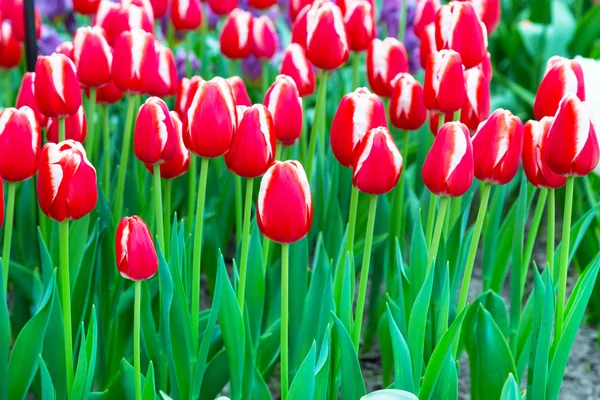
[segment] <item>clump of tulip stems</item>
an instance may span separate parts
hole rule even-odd
[[[110,150],[111,146],[109,126],[109,121],[110,115],[109,106],[105,104],[103,115],[103,140],[104,170],[103,177],[104,193],[106,198],[110,200],[111,169],[111,159]]]
[[[251,178],[246,181],[246,191],[244,207],[244,213],[242,226],[243,226],[241,251],[240,274],[237,298],[242,315],[244,315],[244,302],[246,282],[248,257],[249,250],[250,228],[251,210],[252,206],[253,186],[254,180]],[[240,178],[237,175],[236,178]]]
[[[574,184],[574,176],[567,177],[563,223],[561,251],[559,264],[558,277],[558,288],[555,331],[555,344],[560,340],[563,330],[565,298],[566,296],[566,286],[569,257],[570,235]]]
[[[94,87],[90,87],[89,90],[88,115],[88,130],[87,134],[88,140],[88,149],[87,147],[88,158],[95,160],[97,139],[95,133],[95,123],[96,105],[96,101],[97,89]]]
[[[121,215],[123,206],[124,190],[127,167],[131,144],[133,131],[133,116],[138,96],[135,94],[128,94],[128,103],[125,122],[125,127],[119,167],[119,171],[115,203],[114,217],[118,220]]]
[[[310,179],[312,172],[314,165],[314,158],[316,147],[317,136],[321,125],[325,124],[325,120],[327,87],[328,71],[325,70],[321,71],[318,87],[315,109],[315,113],[310,135],[307,162],[307,175]],[[325,133],[323,129],[320,135],[320,155],[324,163],[325,145]]]
[[[288,386],[289,364],[288,342],[289,318],[289,244],[285,243],[281,245],[282,251],[282,256],[281,263],[282,267],[281,278],[281,328],[280,332],[281,350],[281,396],[282,400],[287,399],[289,384]]]

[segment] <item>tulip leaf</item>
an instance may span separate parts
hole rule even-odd
[[[504,385],[500,396],[500,400],[521,400],[521,396],[520,394],[518,385],[512,373],[510,373]]]
[[[415,302],[423,286],[426,279],[425,272],[426,274],[428,258],[427,247],[424,233],[422,223],[416,223],[411,240],[410,259],[410,285],[411,291],[410,302],[407,306],[411,308]],[[427,303],[429,301],[430,296],[427,296]]]
[[[361,397],[361,400],[418,400],[418,397],[411,393],[406,391],[394,389],[385,389],[383,390],[376,391]]]
[[[79,355],[78,355],[74,379],[70,392],[71,397],[75,399],[79,399],[83,398],[86,382],[86,378],[88,363],[86,351],[85,347],[86,343],[84,328],[82,327],[81,333],[81,337],[79,349]]]
[[[256,348],[260,335],[263,316],[265,296],[265,273],[263,267],[262,248],[260,240],[260,232],[254,223],[250,239],[248,263],[247,268],[247,286],[245,292],[245,301],[249,316],[250,329],[253,347]],[[293,284],[290,290],[296,286]],[[218,283],[215,290],[218,290]],[[292,254],[294,254],[293,249],[292,245]]]
[[[342,390],[341,395],[341,400],[356,400],[366,394],[366,390],[364,380],[360,368],[358,357],[350,336],[340,319],[332,313],[335,329],[336,336],[340,351],[341,361]]]
[[[142,397],[143,400],[153,400],[156,398],[155,393],[156,392],[155,387],[154,370],[152,361],[149,362],[148,370],[143,388]]]
[[[88,236],[90,215],[89,214],[80,219],[69,222],[69,254],[70,276],[70,282],[76,282],[81,269],[84,253],[89,245]],[[91,242],[95,244],[96,240],[92,236]],[[74,302],[79,300],[73,297]]]
[[[600,5],[596,4],[591,7],[588,10],[577,22],[577,27],[570,43],[569,48],[571,54],[577,54],[585,56],[590,54],[596,40],[600,35]]]
[[[7,399],[8,389],[8,366],[11,342],[11,330],[8,306],[4,290],[0,290],[0,399],[4,400]],[[4,277],[3,272],[0,276],[0,287],[4,287],[3,281]]]
[[[41,355],[40,355],[38,360],[39,364],[40,375],[41,385],[41,400],[52,400],[56,399],[56,395],[51,376],[45,363]]]
[[[413,375],[410,352],[408,346],[399,329],[391,313],[389,304],[387,304],[387,320],[391,339],[394,367],[394,388],[410,391],[410,392],[414,391],[413,380]]]
[[[493,186],[487,216],[484,223],[482,238],[481,237],[483,255],[486,260],[496,260],[496,254],[503,255],[502,248],[498,248],[501,242],[498,238],[502,236],[497,234],[500,233],[502,218],[508,189],[506,185]],[[493,272],[489,270],[494,266],[482,264],[484,278]],[[514,224],[508,224],[511,228]],[[492,232],[496,234],[487,234]],[[470,246],[470,243],[465,244]]]
[[[264,374],[268,371],[271,366],[277,361],[280,349],[280,321],[278,318],[272,325],[267,328],[259,340],[258,357],[258,367],[260,372]]]
[[[124,358],[120,362],[120,384],[122,392],[121,398],[125,400],[135,400],[135,371],[133,366]],[[146,380],[143,374],[141,372],[140,375],[141,387],[144,388],[146,384]],[[109,396],[109,398],[117,398],[113,397]]]
[[[215,398],[225,385],[229,379],[230,375],[230,368],[228,362],[228,357],[225,349],[222,349],[210,360],[206,368],[205,375],[203,380],[200,398],[203,399],[211,399]]]
[[[308,289],[308,275],[309,261],[308,238],[305,238],[289,246],[290,255],[289,266],[290,282],[293,282],[289,289],[289,314],[291,317],[289,321],[289,360],[290,372],[294,372],[299,366],[302,360],[300,341],[301,327],[303,323],[302,319],[293,316],[303,316],[306,296]]]
[[[302,363],[298,371],[291,384],[288,396],[288,400],[310,400],[314,399],[315,381],[316,343],[314,342],[308,354]]]
[[[330,348],[331,348],[331,335],[332,325],[330,322],[326,328],[323,340],[321,346],[315,369],[316,373],[315,382],[314,398],[318,399],[327,398],[329,379],[332,360]]]

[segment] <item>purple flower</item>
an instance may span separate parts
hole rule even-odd
[[[72,4],[71,0],[39,0],[35,2],[37,7],[41,15],[46,17],[51,20],[61,16],[72,10]]]
[[[59,34],[53,27],[43,24],[41,28],[41,36],[38,42],[39,55],[49,55],[53,53],[56,49],[63,41]]]
[[[183,77],[187,76],[186,70],[187,66],[187,52],[184,48],[179,48],[176,53],[175,60],[176,67],[178,79],[182,79]],[[191,72],[192,76],[200,73],[201,62],[196,56],[195,54],[191,53],[189,58],[191,65]]]
[[[409,56],[409,62],[411,71],[419,70],[419,59],[418,48],[419,42],[412,28],[415,15],[416,0],[406,0],[407,4],[406,25],[404,43],[406,49]],[[380,14],[379,25],[384,27],[387,36],[398,37],[402,0],[383,0]]]
[[[250,82],[254,83],[261,79],[262,71],[262,66],[261,62],[257,58],[251,55],[245,59],[241,63],[241,69],[242,73]]]

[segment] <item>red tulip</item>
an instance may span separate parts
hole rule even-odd
[[[419,82],[408,73],[399,73],[392,82],[392,90],[390,108],[390,119],[392,123],[396,128],[404,130],[417,130],[424,124],[427,118],[427,110],[425,107],[423,96],[423,90]]]
[[[94,20],[94,25],[102,27],[105,31],[109,44],[112,46],[123,32],[129,30],[128,16],[119,3],[116,3],[109,0],[101,0]]]
[[[227,57],[231,59],[241,59],[249,57],[252,47],[253,17],[251,13],[240,9],[234,9],[229,15],[223,25],[219,38],[221,52]]]
[[[465,83],[462,63],[460,55],[456,52],[452,50],[443,50],[431,54],[426,68],[424,82],[424,98],[426,107],[430,110],[440,111],[444,113],[453,113],[461,109],[464,102],[465,90]]]
[[[151,34],[154,34],[154,16],[152,7],[149,1],[133,1],[121,0],[122,12],[125,14],[127,23],[126,30],[141,29]]]
[[[331,146],[334,155],[340,164],[345,167],[351,167],[354,160],[354,155],[355,149],[369,130],[379,127],[387,127],[387,120],[384,106],[380,98],[365,88],[358,88],[353,92],[346,95],[342,98],[335,115],[332,123],[330,135]]]
[[[72,41],[63,41],[55,50],[55,52],[64,55],[70,59],[74,62],[75,62],[74,58],[73,53],[74,46]]]
[[[0,67],[6,69],[11,69],[16,67],[20,64],[22,55],[22,43],[16,39],[10,22],[5,20],[1,22],[0,33]]]
[[[259,192],[256,213],[258,226],[262,234],[273,241],[280,243],[291,243],[299,241],[309,233],[312,224],[313,206],[309,184],[304,170],[300,162],[294,160],[282,162],[276,161],[267,171],[262,179]]]
[[[429,59],[431,54],[437,51],[437,46],[435,40],[435,24],[429,24],[424,28],[424,32],[419,45],[419,58],[420,64],[423,69],[426,69],[427,65]]]
[[[368,131],[364,137],[359,143],[355,151],[353,165],[353,185],[359,190],[364,193],[376,195],[384,194],[392,190],[396,185],[400,177],[402,171],[403,159],[388,129],[382,126]]]
[[[296,140],[300,137],[302,131],[303,117],[303,111],[302,102],[297,88],[293,79],[284,75],[279,75],[267,92],[264,99],[264,103],[268,108],[272,116],[274,121],[277,139],[285,145],[293,145]]]
[[[154,21],[154,9],[151,0],[121,0],[121,4],[126,8],[131,6],[135,6],[139,7],[143,9],[144,13],[150,20]],[[140,26],[131,26],[131,28],[135,28]]]
[[[349,46],[352,51],[361,52],[367,50],[372,40],[376,35],[376,29],[373,10],[370,2],[366,0],[356,0],[351,3],[344,15],[344,21],[348,38]]]
[[[560,103],[554,120],[550,128],[544,143],[544,156],[548,165],[552,171],[559,175],[568,176],[583,176],[588,174],[597,167],[600,157],[600,153],[597,135],[591,120],[591,115],[585,103],[573,94],[567,94]]]
[[[431,192],[439,196],[458,197],[466,193],[472,185],[474,173],[474,166],[473,149],[468,129],[464,124],[457,122],[448,122],[441,127],[425,160],[422,170],[422,178],[425,185]]]
[[[254,20],[252,30],[252,52],[254,56],[260,59],[271,59],[275,54],[279,47],[279,39],[275,28],[271,19],[268,16],[264,15]]]
[[[296,43],[291,43],[286,49],[284,53],[280,68],[280,74],[286,75],[292,78],[296,84],[301,97],[309,96],[313,94],[315,90],[316,84],[315,76],[313,67],[306,56],[306,52],[303,47]]]
[[[154,18],[157,20],[161,18],[166,15],[168,6],[169,4],[168,0],[150,0],[150,3],[152,7]]]
[[[246,87],[243,80],[238,76],[233,76],[226,79],[231,87],[234,99],[236,105],[243,105],[249,107],[252,105],[251,101],[248,94]]]
[[[248,0],[248,6],[258,9],[265,9],[269,8],[273,6],[277,3],[277,0]]]
[[[491,98],[489,82],[480,69],[475,68],[466,71],[464,76],[466,85],[466,89],[463,106],[461,112],[460,121],[466,125],[470,130],[475,131],[483,120],[487,119],[490,113],[490,106]]]
[[[554,116],[558,110],[559,104],[565,95],[570,94],[576,94],[583,102],[585,99],[585,88],[583,71],[578,61],[572,60],[557,56],[549,58],[546,68],[546,71],[535,97],[533,108],[535,118],[539,120],[546,116]]]
[[[0,176],[4,180],[11,182],[18,182],[31,178],[38,170],[39,157],[41,142],[40,128],[36,120],[34,112],[31,108],[24,106],[19,109],[13,108],[5,108],[0,113]]]
[[[302,8],[294,22],[292,28],[292,43],[296,43],[306,50],[307,47],[307,29],[308,21],[307,19],[309,10],[316,4],[323,4],[325,0],[316,0]]]
[[[347,35],[343,20],[343,16],[338,6],[329,2],[320,3],[316,1],[307,12],[307,23],[306,46],[308,59],[318,68],[328,70],[336,69],[345,64],[349,58],[349,48]]]
[[[137,158],[142,162],[146,164],[159,164],[168,161],[174,157],[177,151],[177,134],[167,106],[163,100],[157,97],[151,97],[140,107],[135,125],[134,136],[134,152]]]
[[[290,18],[293,24],[297,18],[303,8],[312,4],[313,0],[290,0],[289,5]]]
[[[486,52],[486,55],[482,61],[476,68],[480,69],[488,81],[488,82],[492,82],[493,72],[491,60],[491,56],[489,52]]]
[[[350,7],[355,3],[361,0],[336,0],[336,3],[340,9],[343,15],[345,15],[345,14]],[[374,13],[375,7],[375,0],[367,0],[371,6]]]
[[[174,56],[172,51],[169,47],[162,45],[159,41],[155,41],[155,49],[158,66],[156,78],[154,80],[154,84],[149,92],[150,95],[162,97],[175,95],[177,91],[177,71]]]
[[[430,112],[429,115],[429,129],[433,136],[436,136],[440,128],[440,118],[445,118],[441,121],[443,125],[445,121],[449,122],[453,120],[454,114],[450,113],[451,114],[441,114],[437,112]]]
[[[484,25],[478,17],[472,4],[468,2],[451,1],[449,4],[441,6],[437,13],[436,20],[436,40],[438,49],[452,49],[459,53],[463,63],[467,69],[474,67],[481,63],[486,54],[487,48],[487,31]]]
[[[73,0],[73,7],[74,11],[80,14],[85,15],[95,15],[99,8],[101,0]]]
[[[16,40],[20,42],[25,42],[25,28],[24,24],[25,20],[24,15],[24,0],[15,0],[12,6],[10,18],[12,26],[13,34]],[[40,15],[37,8],[34,4],[34,15],[36,34],[36,38],[40,40],[41,34],[41,27],[42,23]]]
[[[82,144],[72,140],[66,140],[57,144],[48,142],[42,149],[37,184],[37,191],[40,207],[45,214],[60,223],[66,219],[77,220],[92,212],[96,205],[98,196],[97,190],[96,171],[87,158]]]
[[[160,175],[162,179],[173,179],[182,175],[188,171],[190,162],[190,154],[184,144],[182,136],[182,130],[183,124],[177,113],[173,111],[169,113],[172,120],[177,139],[177,143],[176,150],[173,157],[169,160],[160,164]],[[146,164],[146,168],[153,174],[154,172],[153,164]]]
[[[530,183],[537,187],[543,187],[555,189],[566,185],[566,178],[553,172],[548,165],[544,156],[544,148],[547,136],[554,119],[553,117],[544,117],[540,122],[533,120],[527,122],[524,126],[524,143],[522,157],[524,171]]]
[[[155,76],[158,66],[154,43],[154,36],[140,29],[135,29],[122,34],[115,44],[114,48],[112,68],[112,78],[117,88],[125,92],[142,93],[149,93],[152,89],[155,83]]]
[[[208,3],[212,11],[219,16],[223,16],[228,14],[238,7],[238,0],[208,0]]]
[[[201,4],[198,0],[173,0],[171,8],[171,20],[176,30],[182,30],[186,31],[191,30],[195,30],[201,26],[203,19]]]
[[[69,116],[75,114],[81,105],[82,101],[80,87],[73,62],[68,58],[61,54],[55,53],[49,56],[42,56],[38,58],[35,69],[35,95],[37,104],[41,112],[49,117],[60,117]]]
[[[187,114],[188,131],[184,133],[184,140],[189,150],[200,157],[209,158],[214,158],[225,154],[230,147],[237,128],[237,121],[235,103],[230,85],[224,79],[217,77],[209,81],[202,81],[197,84],[198,88],[191,101]]]
[[[73,42],[73,60],[77,69],[77,76],[82,86],[99,87],[108,84],[111,79],[111,67],[113,60],[112,51],[106,39],[104,31],[101,27],[84,27],[78,28],[75,32]]]
[[[395,38],[389,37],[382,41],[378,39],[374,39],[369,47],[367,55],[367,77],[370,85],[373,92],[382,97],[390,97],[392,90],[392,80],[400,73],[409,72],[408,57],[404,45]]]
[[[85,141],[87,133],[87,120],[83,106],[81,106],[76,114],[65,118],[65,139],[72,140],[82,143]],[[48,142],[57,143],[59,135],[58,130],[58,118],[50,118],[48,124],[46,136]]]
[[[188,148],[192,145],[188,141],[189,137],[188,132],[188,121],[187,112],[191,105],[193,99],[201,83],[205,81],[199,76],[194,76],[189,80],[188,87],[180,86],[181,91],[176,98],[176,108],[182,107],[182,112],[180,115],[183,125],[183,138],[184,142]],[[233,89],[232,92],[233,95]]]
[[[175,104],[175,110],[183,121],[185,113],[187,110],[187,106],[189,89],[191,84],[191,80],[187,77],[183,77],[178,84],[176,95]]]
[[[413,29],[416,36],[422,40],[427,26],[435,22],[436,18],[436,13],[440,6],[439,0],[419,0],[416,5],[413,23]]]
[[[238,129],[231,146],[229,150],[225,155],[225,162],[230,171],[244,178],[255,178],[263,175],[273,163],[275,159],[276,147],[276,141],[275,126],[270,112],[265,106],[258,104],[253,106],[246,108],[241,116],[241,121],[238,114]]]
[[[479,125],[478,129],[472,139],[474,159],[475,176],[482,181],[500,185],[505,184],[512,180],[516,174],[520,164],[523,145],[523,126],[519,118],[513,115],[510,111],[499,109],[492,113],[490,117]]]
[[[147,226],[141,218],[137,216],[131,217],[124,217],[120,222],[117,228],[115,242],[115,246],[117,265],[119,271],[122,276],[127,279],[138,281],[149,279],[155,275],[158,270],[158,260],[156,250],[149,230]]]
[[[477,15],[481,21],[485,24],[487,30],[487,34],[490,36],[499,24],[501,17],[501,9],[500,0],[466,0],[472,3]]]
[[[108,84],[101,87],[97,89],[96,96],[96,102],[100,104],[114,104],[121,100],[124,95],[124,92],[117,88],[112,79]]]
[[[26,72],[23,77],[19,91],[17,95],[16,104],[16,108],[20,108],[24,106],[28,106],[34,111],[38,126],[46,126],[48,119],[48,117],[41,113],[38,107],[35,97],[35,87],[34,83],[35,79],[35,72]]]

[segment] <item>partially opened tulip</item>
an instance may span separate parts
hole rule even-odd
[[[302,101],[295,83],[293,79],[285,75],[279,75],[267,92],[264,99],[264,103],[267,107],[273,119],[274,123],[277,140],[283,144],[289,146],[293,145],[300,136],[302,132],[303,118],[303,112]]]
[[[284,53],[280,68],[280,74],[290,76],[295,82],[301,97],[309,96],[314,93],[316,85],[314,70],[312,65],[307,58],[305,49],[297,43],[291,43],[286,49]]]
[[[16,67],[20,64],[22,55],[22,43],[16,39],[10,21],[4,20],[0,26],[0,67],[4,69],[11,69]]]
[[[432,111],[439,111],[443,113],[453,113],[461,109],[464,103],[465,89],[465,82],[462,63],[460,55],[456,52],[452,50],[441,50],[430,55],[425,73],[424,84],[424,99],[426,107]]]
[[[231,59],[242,59],[248,57],[252,51],[253,18],[252,13],[235,8],[228,16],[223,25],[219,38],[220,47],[222,54]]]
[[[63,118],[75,114],[82,103],[81,91],[74,64],[70,59],[61,54],[55,53],[49,56],[42,56],[38,58],[35,70],[35,95],[37,104],[41,112],[48,117],[54,117]]]
[[[174,55],[170,48],[162,45],[159,41],[155,41],[155,47],[158,69],[154,80],[154,84],[150,90],[149,94],[153,96],[163,97],[176,95],[177,89],[177,72]]]
[[[238,76],[233,76],[226,79],[231,87],[234,98],[235,104],[250,107],[252,104],[249,97],[244,81]]]
[[[403,44],[394,38],[389,37],[384,40],[375,39],[372,41],[367,54],[367,76],[371,89],[378,95],[384,97],[390,97],[392,92],[392,80],[400,73],[408,72],[408,57]]]
[[[476,67],[466,71],[464,76],[466,87],[464,102],[460,115],[460,121],[466,125],[472,131],[476,131],[479,125],[483,120],[487,119],[490,113],[491,99],[489,81],[481,70]]]
[[[347,35],[343,20],[343,16],[338,6],[330,2],[315,2],[307,12],[306,46],[308,59],[318,68],[326,70],[331,70],[336,69],[345,64],[349,58],[349,47]]]
[[[368,0],[357,0],[352,2],[346,10],[344,16],[344,22],[347,33],[350,49],[355,52],[361,52],[367,50],[376,34],[376,27],[374,19],[374,15],[371,4]]]
[[[434,24],[436,17],[436,13],[440,6],[439,0],[418,0],[416,5],[414,18],[413,23],[413,29],[415,34],[419,39],[423,40],[423,38],[426,33],[426,27],[431,24]]]
[[[88,127],[87,120],[83,106],[81,106],[76,114],[65,118],[65,136],[67,140],[73,140],[82,143],[85,141]],[[58,143],[58,135],[59,137],[58,128],[59,122],[57,118],[50,118],[48,122],[46,137],[48,142]]]
[[[16,103],[15,107],[19,109],[24,106],[28,106],[33,110],[39,127],[47,125],[48,117],[41,113],[38,107],[35,97],[35,72],[26,72],[23,76],[21,84],[19,91],[17,95]]]

